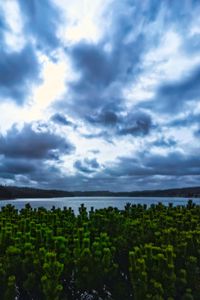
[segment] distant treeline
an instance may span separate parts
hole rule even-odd
[[[5,186],[0,186],[0,199],[4,199],[27,198],[41,198],[64,197],[87,197],[98,196],[102,197],[104,196],[113,197],[111,196],[118,197],[175,197],[200,197],[200,187],[191,187],[175,189],[159,190],[131,191],[133,192],[121,192],[99,191],[71,191],[73,192],[58,190],[48,190],[32,188],[25,187]]]
[[[73,193],[65,191],[52,190],[48,190],[32,188],[24,187],[4,186],[0,186],[0,199],[6,199],[25,198],[42,198],[61,197],[68,197],[73,196]]]

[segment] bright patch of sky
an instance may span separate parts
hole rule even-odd
[[[70,1],[56,0],[55,3],[57,5],[62,9],[62,13],[64,18],[66,22],[66,26],[62,26],[59,33],[67,48],[69,43],[72,44],[79,42],[81,40],[86,40],[90,42],[98,42],[102,36],[104,27],[102,26],[103,18],[103,13],[106,7],[110,1],[94,0],[96,1],[86,0],[81,1],[79,0]]]

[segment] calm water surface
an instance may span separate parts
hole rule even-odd
[[[149,205],[154,204],[161,202],[165,205],[167,205],[172,202],[174,206],[179,205],[186,205],[189,198],[171,197],[173,198],[165,197],[65,197],[63,198],[53,198],[47,199],[41,198],[33,199],[22,199],[8,200],[0,201],[0,207],[4,206],[7,204],[11,204],[15,206],[18,210],[23,209],[26,203],[30,203],[33,208],[44,207],[47,209],[51,209],[53,205],[57,208],[70,207],[77,213],[79,208],[82,203],[86,206],[89,211],[92,205],[95,209],[105,208],[110,206],[115,207],[119,209],[123,209],[126,203],[137,204],[145,204]],[[191,198],[195,204],[200,205],[200,198]]]

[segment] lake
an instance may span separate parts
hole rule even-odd
[[[76,214],[80,206],[83,202],[88,211],[92,206],[96,209],[105,208],[110,206],[115,207],[119,209],[123,209],[126,203],[137,204],[146,204],[148,207],[152,204],[156,204],[159,202],[164,203],[162,204],[167,205],[172,202],[174,206],[179,205],[186,205],[189,198],[171,197],[65,197],[63,198],[50,198],[46,199],[42,198],[32,199],[22,199],[6,200],[0,201],[0,207],[10,204],[14,205],[19,210],[23,208],[27,202],[34,208],[43,207],[50,210],[54,205],[56,208],[71,207]],[[200,205],[200,198],[191,198],[195,204]]]

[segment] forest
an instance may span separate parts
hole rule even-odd
[[[200,207],[189,200],[186,206],[165,206],[160,203],[149,207],[145,205],[132,205],[128,202],[122,211],[112,207],[96,210],[92,207],[88,212],[82,203],[79,209],[79,213],[75,215],[72,209],[64,207],[63,209],[52,207],[51,211],[41,207],[34,210],[29,204],[19,211],[10,204],[2,208],[0,212],[0,299],[5,300],[53,300],[82,299],[143,300],[147,299],[162,300],[200,300]]]

